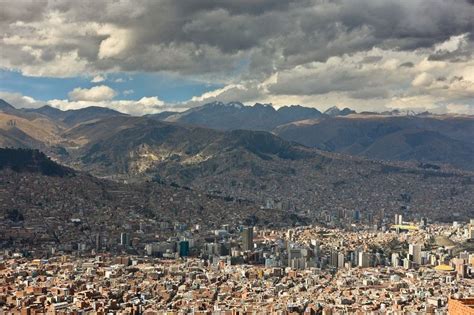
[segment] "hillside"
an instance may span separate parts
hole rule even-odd
[[[79,149],[71,150],[68,163],[97,175],[140,182],[148,180],[187,187],[225,197],[250,200],[256,204],[265,204],[266,199],[285,204],[284,209],[309,216],[316,209],[332,209],[362,207],[375,211],[382,208],[390,213],[408,205],[401,196],[409,195],[411,208],[418,215],[430,213],[440,218],[449,217],[456,213],[468,215],[474,202],[471,196],[474,192],[472,174],[464,173],[419,163],[394,163],[376,162],[360,158],[328,153],[285,141],[269,133],[237,130],[226,132],[165,122],[157,122],[147,118],[133,117],[110,118],[96,123],[81,125],[68,131],[65,135],[74,143],[82,143]]]
[[[95,170],[102,174],[122,173],[129,174],[144,174],[164,164],[176,164],[190,166],[224,155],[250,154],[260,159],[266,160],[274,158],[283,159],[298,159],[314,155],[301,146],[293,145],[269,133],[238,130],[230,132],[223,132],[199,127],[180,125],[138,117],[122,117],[118,118],[107,119],[94,123],[80,125],[66,132],[64,136],[74,143],[83,146],[74,153],[78,166],[87,169]]]
[[[126,184],[96,178],[82,172],[73,171],[50,160],[41,152],[34,150],[12,149],[0,149],[0,245],[5,246],[16,247],[20,250],[27,245],[49,244],[45,249],[51,246],[68,250],[80,243],[95,247],[97,234],[104,237],[110,250],[116,248],[119,242],[120,234],[124,229],[131,230],[141,222],[151,231],[158,231],[161,225],[176,222],[183,224],[198,224],[209,229],[216,228],[227,222],[243,222],[249,218],[263,223],[284,224],[291,224],[287,214],[258,211],[256,205],[249,201],[228,199],[184,188],[153,182]]]
[[[270,131],[284,139],[322,150],[366,157],[379,160],[427,162],[441,164],[448,164],[459,169],[474,170],[473,158],[474,154],[474,117],[438,116],[426,113],[410,116],[402,116],[398,110],[381,114],[367,112],[359,114],[348,108],[340,109],[336,107],[329,108],[322,114],[317,110],[300,106],[281,107],[277,110],[268,105],[256,104],[252,106],[246,106],[237,102],[226,103],[214,102],[179,113],[169,113],[153,116],[154,119],[188,124],[221,130],[233,130],[240,129]]]
[[[68,128],[61,121],[56,123],[63,126],[56,134],[59,140],[51,145],[45,142],[39,142],[48,149],[47,153],[69,166],[98,176],[135,183],[153,182],[184,187],[232,200],[246,200],[255,205],[265,205],[268,200],[279,205],[280,211],[311,217],[315,211],[325,210],[363,208],[390,213],[409,207],[415,216],[429,213],[442,219],[447,219],[457,215],[468,215],[474,206],[472,173],[460,171],[431,163],[432,159],[423,159],[428,154],[460,163],[472,156],[461,143],[469,141],[467,134],[472,126],[468,118],[401,117],[378,115],[359,115],[349,114],[345,116],[325,117],[286,124],[274,129],[292,142],[265,131],[237,130],[225,131],[210,129],[182,123],[164,122],[148,117],[135,117],[120,115],[98,120],[90,120]],[[400,159],[418,159],[418,161],[405,163],[368,160],[363,156],[366,151],[378,159],[396,156]],[[363,157],[326,152],[310,147],[325,142],[325,150],[340,151]],[[409,205],[402,196],[410,196]],[[304,139],[315,140],[301,145]],[[314,131],[320,124],[326,127]],[[45,119],[52,120],[42,114],[36,113]],[[9,137],[15,128],[8,130]],[[304,138],[310,134],[315,138]],[[427,132],[428,128],[437,129]]]
[[[121,113],[117,111],[107,108],[92,106],[80,109],[63,111],[53,107],[46,105],[37,109],[31,109],[27,111],[30,112],[38,113],[60,122],[70,127],[82,123],[89,121],[93,121],[107,118],[111,117],[122,116],[126,116],[126,114]]]
[[[346,117],[328,118],[295,122],[275,128],[274,133],[285,139],[324,150],[338,152],[346,154],[364,156],[372,159],[429,162],[441,164],[448,164],[461,169],[474,170],[474,121],[474,117],[426,116],[394,116],[372,115],[350,115]]]
[[[55,145],[62,140],[60,134],[63,129],[62,125],[44,116],[38,115],[28,117],[17,113],[0,113],[0,146],[4,147],[11,146],[17,147],[45,149],[49,146]]]
[[[36,109],[18,109],[5,101],[0,99],[0,147],[33,148],[41,150],[49,154],[56,155],[68,154],[62,146],[68,145],[68,139],[62,135],[67,129],[86,122],[92,122],[111,117],[125,117],[126,115],[107,108],[95,107],[88,107],[83,109],[62,111],[47,105]]]
[[[66,167],[60,165],[54,162],[43,153],[37,150],[25,149],[20,149],[0,148],[0,170],[11,170],[15,172],[25,173],[37,173],[48,176],[58,176],[62,177],[75,175],[74,171]]]

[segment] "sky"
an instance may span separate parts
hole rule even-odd
[[[474,114],[474,0],[334,0],[238,0],[140,0],[69,1],[61,0],[0,0],[0,97],[17,107],[35,108],[47,104],[65,110],[92,106],[104,106],[134,115],[150,114],[167,110],[180,111],[214,101],[240,101],[246,104],[271,103],[276,107],[298,104],[323,110],[333,106],[349,107],[358,111],[382,111],[394,109],[445,113]]]

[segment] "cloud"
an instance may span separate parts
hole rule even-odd
[[[94,106],[110,108],[118,111],[124,113],[137,116],[158,113],[165,110],[185,110],[182,107],[173,105],[166,104],[156,96],[144,97],[137,100],[68,100],[54,99],[46,101],[40,101],[28,96],[23,95],[19,93],[4,92],[0,91],[0,98],[5,100],[16,108],[38,108],[47,104],[51,106],[62,110],[79,109],[91,106]]]
[[[136,116],[157,113],[169,108],[158,97],[154,96],[152,97],[146,97],[136,100],[112,100],[90,101],[81,100],[77,101],[63,100],[55,99],[47,102],[52,106],[64,110],[86,108],[84,107],[94,106],[111,108],[120,112]]]
[[[193,97],[182,105],[188,108],[202,105],[206,103],[217,101],[226,102],[238,101],[243,102],[251,102],[257,99],[262,94],[258,87],[256,87],[252,84],[242,85],[244,84],[231,84],[219,89],[215,90],[201,94],[203,95]]]
[[[19,93],[5,92],[0,91],[0,99],[4,99],[7,102],[13,106],[17,108],[37,108],[42,106],[46,103],[39,101],[38,101],[29,96],[25,96]]]
[[[434,77],[430,74],[426,72],[423,72],[416,76],[414,80],[412,81],[412,85],[415,87],[425,87],[431,85],[434,81]]]
[[[435,48],[439,51],[448,51],[461,42],[471,40],[473,5],[464,0],[443,1],[435,0],[429,3],[422,1],[390,1],[362,0],[356,3],[350,0],[342,0],[331,2],[314,0],[300,1],[287,0],[278,2],[266,0],[233,2],[229,1],[183,1],[165,0],[141,2],[138,6],[133,0],[117,3],[110,1],[84,4],[71,1],[41,2],[41,5],[23,1],[12,3],[2,14],[2,58],[6,67],[22,70],[30,66],[29,73],[46,73],[48,62],[60,59],[61,55],[77,53],[77,60],[70,60],[71,66],[78,73],[85,71],[172,71],[185,74],[220,73],[225,72],[242,58],[249,58],[253,66],[248,70],[267,73],[273,69],[282,70],[309,62],[324,61],[333,56],[369,50],[375,47],[406,50],[431,47],[447,40],[451,42]],[[29,46],[37,53],[15,56],[13,52]],[[174,55],[177,61],[170,64],[166,54]],[[161,59],[157,52],[164,54]]]
[[[209,100],[240,100],[246,102],[269,99],[280,105],[284,100],[324,108],[331,102],[345,102],[345,106],[356,107],[378,106],[381,110],[396,100],[416,98],[430,99],[447,104],[462,104],[470,102],[473,79],[466,75],[464,69],[472,69],[474,45],[473,19],[474,9],[473,1],[459,0],[406,1],[392,0],[342,0],[332,1],[310,0],[246,0],[242,1],[206,0],[162,0],[137,2],[132,0],[83,2],[66,0],[39,1],[11,1],[0,13],[0,69],[14,70],[29,76],[71,77],[81,75],[92,76],[101,73],[93,83],[99,83],[99,77],[112,73],[161,72],[172,75],[178,75],[225,86],[226,88],[190,99],[186,106],[195,106]],[[111,101],[116,95],[110,91],[92,97],[91,88],[71,91],[71,101]],[[456,76],[463,76],[463,80],[456,82],[448,80]],[[436,78],[448,78],[443,83]]]
[[[474,62],[458,63],[447,66],[446,62],[428,60],[428,55],[425,51],[413,52],[372,49],[371,51],[331,58],[324,62],[313,62],[272,74],[262,81],[244,81],[237,84],[230,84],[224,87],[193,98],[185,104],[192,107],[208,102],[241,100],[249,105],[256,102],[271,103],[276,107],[292,104],[300,104],[314,107],[323,110],[334,105],[341,107],[348,107],[361,111],[380,111],[396,108],[409,108],[421,111],[430,110],[442,113],[447,112],[447,104],[455,103],[474,107],[472,103],[474,95],[474,69]]]
[[[116,29],[112,27],[105,29],[100,29],[99,34],[103,34],[107,35],[107,38],[101,41],[99,48],[98,57],[100,59],[104,59],[118,56],[128,48],[132,43],[132,36],[131,31],[124,29]]]
[[[109,100],[113,99],[116,95],[116,93],[113,89],[109,87],[104,85],[96,86],[89,89],[85,88],[76,88],[68,93],[69,98],[74,101],[89,101],[96,102]]]
[[[91,81],[91,83],[99,83],[104,81],[107,79],[103,76],[101,75],[97,75],[93,77]]]
[[[472,106],[465,104],[447,104],[446,107],[446,111],[449,113],[453,113],[469,115],[474,115],[474,106]]]

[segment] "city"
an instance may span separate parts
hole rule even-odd
[[[59,249],[51,245],[49,254],[40,258],[32,257],[25,253],[5,250],[1,256],[0,271],[1,276],[0,297],[4,312],[15,314],[38,314],[48,312],[60,314],[178,314],[182,313],[209,314],[219,312],[223,314],[282,312],[288,314],[324,314],[380,312],[386,314],[410,313],[443,314],[456,303],[472,305],[467,298],[474,296],[474,220],[449,224],[434,223],[425,218],[417,222],[406,222],[401,214],[396,214],[394,219],[377,222],[357,210],[347,212],[344,221],[345,228],[334,228],[330,220],[323,225],[302,226],[286,229],[274,229],[226,224],[215,230],[204,230],[199,226],[170,225],[162,224],[161,229],[151,231],[143,221],[135,231],[122,232],[119,239],[105,242],[98,235],[92,248],[83,244],[75,249]],[[161,241],[148,242],[151,233],[160,235]],[[107,247],[112,242],[116,242],[111,253]]]
[[[474,0],[64,0],[0,0],[0,315],[414,315],[474,315]]]

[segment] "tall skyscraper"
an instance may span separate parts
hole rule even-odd
[[[178,242],[179,257],[185,257],[189,256],[189,241],[185,240]]]
[[[400,265],[399,260],[400,262],[400,258],[398,253],[392,253],[391,262],[392,266],[395,267],[399,267]]]
[[[242,247],[244,251],[254,250],[253,249],[254,245],[253,244],[253,227],[246,227],[248,228],[244,228],[241,233],[242,239]]]
[[[344,267],[345,258],[344,253],[340,252],[338,254],[337,264],[337,268],[340,269]]]
[[[128,246],[130,245],[130,241],[128,233],[123,232],[122,234],[121,232],[120,241],[120,245],[124,246]]]
[[[365,268],[369,267],[370,263],[370,257],[369,253],[365,252],[359,252],[358,265],[360,267]]]
[[[395,214],[395,218],[394,223],[396,225],[402,225],[403,223],[403,216],[400,214]]]
[[[423,247],[419,244],[410,244],[409,247],[409,255],[411,255],[412,259],[413,262],[419,265],[421,265],[421,247]]]

